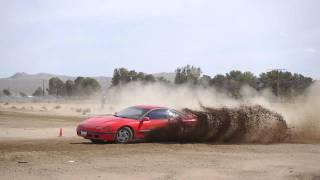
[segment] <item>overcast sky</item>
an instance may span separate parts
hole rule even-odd
[[[111,76],[114,68],[123,67],[149,73],[164,72],[173,72],[177,66],[189,64],[201,67],[205,74],[214,75],[218,73],[225,73],[234,69],[245,71],[251,71],[257,74],[275,68],[283,68],[319,79],[320,75],[320,1],[316,0],[178,0],[113,0],[30,0],[26,1],[16,0],[0,0],[0,77],[6,77],[18,72],[36,73],[43,72],[69,75],[96,76],[100,75]]]

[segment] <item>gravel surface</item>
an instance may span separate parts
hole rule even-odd
[[[74,128],[81,118],[77,117],[32,115],[21,113],[0,111],[0,169],[1,179],[56,179],[182,179],[305,179],[315,180],[320,179],[320,144],[303,144],[289,143],[264,145],[244,144],[239,145],[235,144],[222,144],[188,143],[184,144],[174,143],[153,143],[121,144],[93,144],[75,135]],[[66,132],[62,138],[57,137],[59,127],[65,128]]]

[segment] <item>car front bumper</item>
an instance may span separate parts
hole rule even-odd
[[[115,133],[113,132],[101,132],[95,131],[79,128],[77,128],[77,135],[86,139],[91,139],[107,141],[114,141],[115,137]]]

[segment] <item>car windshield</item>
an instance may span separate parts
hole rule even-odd
[[[149,109],[145,109],[136,107],[130,107],[128,108],[127,108],[115,114],[117,115],[114,116],[119,117],[134,119],[140,119],[148,110]]]

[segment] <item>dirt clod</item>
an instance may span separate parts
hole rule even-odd
[[[185,141],[224,143],[268,143],[283,142],[287,136],[287,124],[281,115],[257,105],[258,106],[242,106],[238,108],[216,108],[202,107],[202,111],[198,111],[189,109],[183,109],[183,112],[193,115],[198,120],[198,124],[194,127],[189,127],[181,123],[174,123],[167,128],[153,131],[150,135],[149,138],[153,140],[164,140]]]

